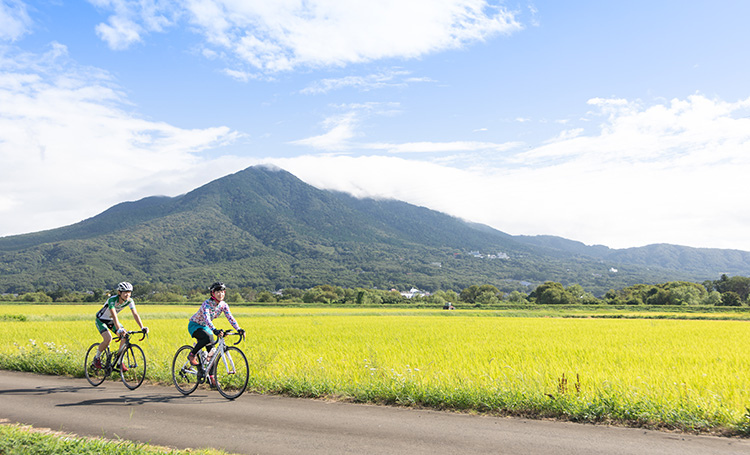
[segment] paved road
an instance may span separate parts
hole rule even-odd
[[[234,401],[226,401],[215,391],[200,389],[186,398],[170,387],[144,385],[135,391],[128,391],[122,383],[109,381],[96,388],[90,386],[86,380],[0,371],[0,417],[11,421],[84,435],[120,438],[184,449],[211,447],[242,454],[553,454],[663,455],[750,454],[750,440],[686,435],[622,428],[509,418],[485,417],[439,412],[246,394]]]

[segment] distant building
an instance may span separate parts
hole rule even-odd
[[[409,299],[415,296],[425,297],[430,295],[431,294],[425,291],[422,291],[416,288],[411,288],[410,291],[406,292],[401,292],[400,294],[405,297]]]

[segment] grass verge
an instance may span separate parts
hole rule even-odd
[[[17,424],[10,424],[6,421],[0,420],[0,455],[45,455],[49,454],[62,455],[84,455],[88,454],[105,455],[144,455],[163,454],[180,455],[184,454],[199,455],[229,455],[225,452],[213,449],[187,450],[182,451],[154,445],[137,443],[130,441],[83,437],[77,435]]]

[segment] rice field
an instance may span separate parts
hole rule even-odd
[[[249,335],[241,346],[250,363],[250,391],[487,413],[559,418],[573,421],[602,422],[747,436],[750,428],[750,320],[659,319],[627,318],[509,316],[500,312],[472,310],[387,309],[234,307],[232,312]],[[81,376],[85,348],[100,339],[92,321],[98,305],[0,305],[0,368]],[[138,305],[139,312],[152,334],[140,344],[149,360],[147,379],[171,385],[170,367],[173,354],[180,345],[193,343],[187,332],[187,320],[198,306]],[[127,309],[120,313],[126,328],[138,329]],[[229,324],[223,319],[216,325],[227,328]]]

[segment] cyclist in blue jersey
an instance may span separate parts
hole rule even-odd
[[[143,331],[148,332],[148,328],[144,326],[135,306],[135,303],[131,296],[133,289],[132,283],[127,282],[120,282],[117,288],[117,295],[110,297],[96,315],[96,326],[103,339],[100,344],[94,360],[94,367],[101,368],[102,366],[100,357],[102,352],[108,347],[113,338],[112,333],[120,336],[124,335],[126,331],[118,318],[118,313],[126,307],[129,307],[135,320]],[[121,339],[121,346],[125,340]]]

